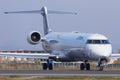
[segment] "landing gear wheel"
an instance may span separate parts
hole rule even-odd
[[[84,62],[83,64],[82,62],[80,65],[80,70],[84,70],[85,66]]]
[[[105,67],[101,66],[100,67],[100,71],[103,71],[103,68]]]
[[[96,69],[98,71],[103,71],[104,67],[102,66],[97,66]]]
[[[53,66],[52,63],[49,63],[49,70],[53,70]]]
[[[47,63],[43,63],[43,70],[47,70]]]
[[[86,70],[90,70],[90,63],[86,63]]]

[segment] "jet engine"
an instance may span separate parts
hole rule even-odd
[[[34,45],[39,43],[41,39],[41,35],[38,31],[34,31],[30,33],[27,39],[29,43]]]

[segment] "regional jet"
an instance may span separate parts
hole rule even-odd
[[[33,31],[29,34],[28,39],[27,37],[29,43],[33,45],[37,44],[41,42],[42,42],[42,46],[44,50],[45,53],[38,54],[34,54],[18,53],[0,53],[0,56],[10,56],[19,57],[30,58],[34,58],[47,59],[46,63],[43,63],[43,70],[48,70],[46,69],[53,70],[53,65],[51,62],[51,60],[56,61],[67,62],[71,62],[82,61],[82,63],[80,65],[80,70],[90,70],[90,61],[97,61],[98,63],[96,67],[97,70],[101,71],[103,70],[105,65],[104,64],[108,62],[110,58],[115,58],[120,57],[120,54],[112,54],[112,47],[108,39],[108,38],[101,34],[95,33],[82,33],[74,31],[75,32],[54,32],[49,30],[48,22],[47,17],[48,14],[77,14],[75,13],[69,12],[55,11],[51,10],[47,10],[47,7],[42,7],[41,10],[23,11],[17,11],[9,12],[5,12],[5,14],[16,13],[34,13],[41,14],[43,18],[43,19],[44,37],[42,37],[40,32],[38,31]]]

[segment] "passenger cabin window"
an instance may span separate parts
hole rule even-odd
[[[94,40],[88,39],[90,40],[87,40],[86,44],[110,44],[108,40]]]

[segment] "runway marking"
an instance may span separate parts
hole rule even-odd
[[[22,76],[40,76],[38,77],[44,76],[42,77],[47,76],[119,76],[120,78],[120,74],[0,74],[0,76],[11,76],[15,75]]]

